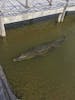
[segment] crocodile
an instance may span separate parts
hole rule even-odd
[[[37,46],[33,47],[29,49],[26,49],[28,50],[24,53],[13,59],[14,62],[19,61],[26,60],[39,56],[43,55],[47,53],[55,48],[59,47],[59,46],[65,42],[63,41],[67,38],[64,36],[61,37],[55,40],[49,41],[46,43],[41,44]]]

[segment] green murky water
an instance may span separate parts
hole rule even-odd
[[[7,36],[5,40],[0,39],[0,65],[1,63],[5,71],[10,84],[14,91],[16,95],[24,100],[75,100],[75,16],[73,15],[66,17],[64,23],[62,24],[57,24],[56,25],[55,20],[50,20],[43,22],[38,23],[29,25],[14,29],[7,30]],[[15,63],[12,62],[12,59],[20,53],[24,52],[26,49],[39,44],[42,43],[47,42],[47,41],[56,39],[62,35],[65,34],[67,37],[67,39],[62,46],[57,48],[51,52],[47,55],[26,61],[19,62]]]

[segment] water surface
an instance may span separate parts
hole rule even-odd
[[[50,20],[43,22],[32,24],[25,26],[19,27],[15,29],[11,29],[5,31],[7,31],[7,36],[4,40],[0,39],[0,65],[1,63],[3,67],[12,89],[18,97],[22,98],[22,100],[75,100],[75,15],[71,15],[66,17],[64,23],[60,24],[58,24],[57,25],[56,20]],[[12,60],[15,57],[19,54],[23,52],[28,48],[44,43],[51,40],[54,40],[62,36],[63,34],[67,36],[67,38],[63,45],[48,53],[48,54],[41,57],[37,57],[37,58],[25,61],[13,63]]]

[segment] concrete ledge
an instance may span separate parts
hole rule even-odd
[[[28,20],[21,21],[13,23],[7,24],[5,24],[6,29],[15,28],[24,26],[30,24],[42,22],[42,21],[53,20],[57,21],[57,19],[59,14],[53,14],[55,15],[50,15],[42,17],[32,19]]]
[[[42,11],[38,12],[26,13],[21,14],[14,16],[3,17],[3,20],[4,24],[7,24],[21,21],[33,19],[46,16],[51,15],[53,15],[61,13],[63,8],[59,8],[61,9],[52,10]]]

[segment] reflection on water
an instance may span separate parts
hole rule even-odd
[[[51,20],[34,24],[29,25],[21,27],[15,29],[11,29],[7,30],[7,36],[5,40],[0,39],[0,62],[3,66],[4,70],[5,71],[10,84],[11,84],[11,86],[14,90],[15,94],[19,97],[20,97],[24,100],[74,100],[75,98],[75,16],[68,16],[67,18],[66,16],[65,22],[61,24],[56,24],[54,20]],[[12,61],[13,58],[23,52],[28,48],[35,46],[48,41],[56,39],[62,35],[64,35],[63,34],[67,36],[67,39],[61,47],[57,48],[46,55],[33,59],[16,63],[18,62],[14,63]]]

